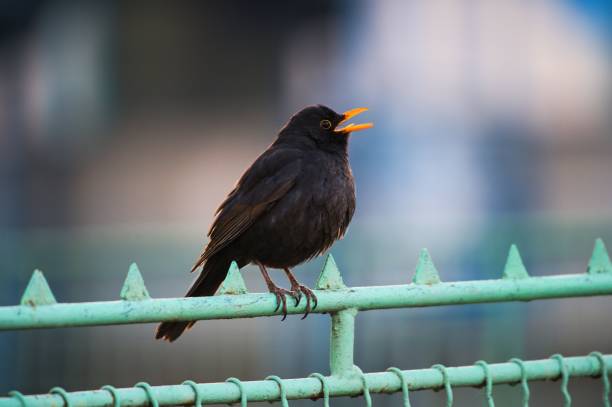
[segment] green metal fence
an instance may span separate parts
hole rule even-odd
[[[402,370],[393,367],[384,372],[364,373],[353,363],[355,317],[359,311],[379,309],[420,307],[605,295],[612,295],[612,264],[602,241],[597,239],[586,273],[530,278],[515,246],[511,247],[501,279],[442,283],[426,249],[421,252],[412,284],[402,285],[351,288],[345,286],[332,256],[328,256],[316,286],[318,305],[313,312],[330,314],[332,321],[330,345],[330,376],[314,373],[305,378],[287,379],[271,376],[259,381],[241,381],[233,377],[222,383],[196,383],[188,381],[178,385],[154,386],[141,382],[130,388],[119,389],[106,385],[99,390],[68,392],[57,386],[47,394],[26,396],[16,391],[0,399],[0,407],[37,406],[118,406],[201,405],[219,403],[239,403],[245,407],[249,401],[280,401],[284,407],[288,406],[288,400],[322,398],[326,407],[331,397],[364,395],[366,406],[372,406],[371,393],[403,393],[403,406],[410,406],[410,391],[429,389],[445,389],[447,406],[453,405],[453,388],[469,386],[484,387],[483,398],[486,406],[494,406],[493,386],[500,384],[519,384],[524,407],[529,403],[529,381],[561,379],[560,389],[565,406],[570,406],[569,378],[583,376],[602,377],[602,405],[610,407],[610,394],[609,372],[612,368],[612,356],[594,352],[586,356],[566,357],[557,354],[548,359],[527,361],[513,359],[505,363],[489,364],[481,360],[471,366],[453,367],[435,365],[428,369]],[[23,295],[20,305],[0,307],[0,330],[127,324],[164,321],[248,318],[277,315],[275,295],[248,293],[237,266],[233,264],[216,297],[151,299],[137,266],[133,264],[130,268],[118,301],[58,304],[41,271],[35,271]],[[305,305],[303,301],[298,307],[288,303],[288,314],[304,313]]]

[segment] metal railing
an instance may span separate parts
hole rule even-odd
[[[328,256],[316,285],[318,305],[314,313],[330,313],[332,321],[330,345],[330,376],[315,373],[306,378],[287,379],[271,376],[261,381],[244,381],[232,377],[224,383],[197,384],[189,381],[180,385],[156,386],[141,382],[130,388],[117,389],[106,385],[100,390],[68,392],[58,387],[51,390],[49,394],[25,396],[18,392],[11,392],[8,397],[0,397],[0,407],[37,406],[123,406],[196,405],[239,402],[243,407],[250,401],[279,401],[286,407],[291,399],[323,398],[326,407],[331,397],[364,395],[367,407],[372,405],[371,393],[403,393],[403,406],[410,406],[409,391],[445,388],[448,406],[453,405],[453,387],[484,386],[484,398],[488,406],[494,406],[493,385],[521,383],[524,407],[529,403],[529,381],[561,378],[561,390],[565,406],[572,405],[567,383],[570,377],[601,376],[603,384],[602,405],[610,407],[608,373],[612,368],[612,356],[594,352],[587,356],[565,358],[558,354],[544,360],[524,361],[517,359],[504,363],[490,364],[480,360],[472,366],[450,367],[435,365],[429,369],[405,370],[390,368],[386,372],[364,373],[353,363],[355,317],[359,311],[379,309],[435,306],[605,295],[612,295],[612,264],[602,241],[597,239],[586,273],[540,277],[529,277],[516,246],[511,247],[501,279],[443,283],[427,251],[421,252],[412,284],[402,285],[350,288],[345,286],[332,256]],[[23,295],[20,305],[0,307],[0,330],[87,326],[183,320],[246,318],[277,315],[275,295],[269,294],[248,294],[237,266],[233,263],[216,297],[151,299],[137,266],[131,265],[118,301],[58,304],[41,271],[35,271]],[[304,313],[305,305],[303,301],[298,307],[288,303],[288,314]]]

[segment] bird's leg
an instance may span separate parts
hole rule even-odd
[[[276,297],[277,302],[277,306],[275,312],[282,306],[282,311],[283,315],[282,320],[285,320],[287,315],[287,304],[286,295],[292,295],[292,292],[284,289],[275,285],[275,284],[270,277],[264,265],[261,262],[257,261],[256,262],[265,280],[269,290],[269,292],[273,293]]]
[[[302,292],[306,298],[307,304],[305,313],[302,319],[306,318],[312,309],[316,308],[318,301],[316,296],[313,291],[309,288],[299,283],[289,268],[283,268],[291,284],[291,291],[296,299],[296,306],[300,304],[301,296]],[[311,309],[311,299],[314,305]]]

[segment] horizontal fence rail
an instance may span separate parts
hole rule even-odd
[[[318,305],[312,313],[327,313],[352,308],[362,311],[379,309],[484,303],[511,301],[524,301],[568,297],[612,295],[612,274],[602,276],[574,275],[543,277],[535,277],[520,281],[489,280],[438,284],[429,286],[409,285],[362,287],[330,291],[314,291],[318,299]],[[143,323],[160,321],[225,319],[259,317],[277,315],[275,297],[271,294],[246,294],[241,296],[226,295],[211,297],[168,299],[152,299],[135,302],[127,301],[88,302],[30,307],[26,306],[0,307],[0,330],[86,326]],[[304,300],[299,306],[287,303],[287,314],[300,314],[305,312]]]
[[[372,404],[370,393],[403,393],[404,406],[409,406],[409,391],[445,388],[447,400],[452,403],[452,388],[484,386],[484,396],[487,400],[493,397],[491,385],[521,383],[521,397],[525,406],[529,398],[528,382],[535,381],[562,379],[561,392],[565,397],[569,397],[568,379],[572,377],[601,377],[603,382],[602,399],[609,400],[610,385],[606,372],[612,370],[612,355],[602,355],[595,352],[588,356],[563,358],[559,354],[545,360],[523,361],[516,359],[506,363],[488,364],[479,361],[474,366],[448,367],[437,365],[427,369],[401,371],[392,367],[387,372],[363,373],[357,370],[353,374],[342,376],[323,376],[315,373],[308,378],[284,379],[270,377],[265,380],[241,382],[234,377],[223,383],[196,384],[192,382],[186,382],[181,385],[161,386],[150,386],[145,383],[139,383],[134,387],[117,389],[107,386],[99,390],[66,393],[63,389],[55,388],[51,394],[27,396],[14,392],[12,397],[0,398],[0,407],[47,407],[67,405],[74,407],[88,406],[93,407],[164,405],[196,405],[220,403],[241,403],[245,406],[246,402],[281,401],[285,405],[286,400],[307,399],[365,395],[367,407]]]
[[[312,313],[332,313],[347,309],[366,310],[468,304],[606,295],[612,295],[612,266],[602,241],[598,239],[587,272],[580,274],[539,277],[530,277],[524,267],[516,246],[511,247],[502,279],[458,282],[442,282],[426,249],[421,252],[412,284],[346,288],[332,256],[328,256],[316,286],[318,304]],[[0,330],[67,327],[143,323],[165,321],[247,318],[278,315],[282,311],[277,309],[275,295],[268,293],[248,294],[237,267],[233,263],[218,296],[211,297],[150,299],[137,266],[132,264],[121,293],[122,300],[112,301],[73,303],[57,303],[41,272],[35,271],[19,306],[0,306]],[[306,306],[305,301],[296,307],[290,300],[287,305],[287,314],[300,314],[305,312]]]

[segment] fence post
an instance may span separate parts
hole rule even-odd
[[[354,361],[354,338],[355,318],[357,314],[357,309],[351,308],[337,312],[331,314],[332,323],[330,345],[330,367],[331,375],[340,376],[353,373]]]
[[[355,308],[349,308],[331,313],[330,361],[330,371],[332,376],[340,376],[354,373],[354,331],[355,320],[358,310]],[[319,277],[316,284],[316,288],[320,290],[341,290],[347,288],[343,281],[342,277],[333,257],[330,252],[327,257]]]

